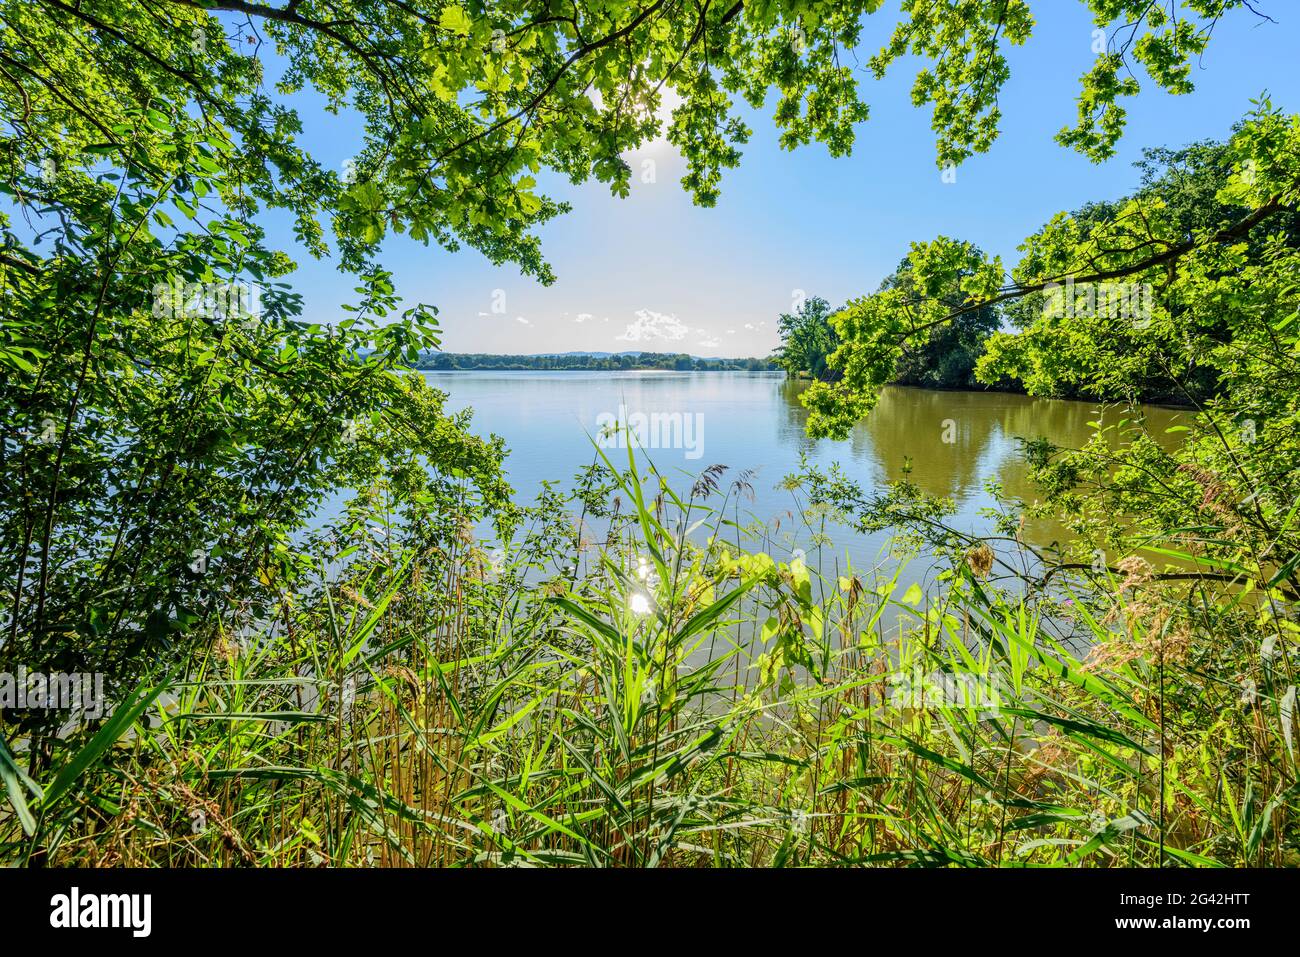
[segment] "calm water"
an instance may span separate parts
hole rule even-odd
[[[683,495],[704,467],[717,463],[730,466],[724,484],[743,469],[754,469],[755,501],[743,503],[741,510],[777,529],[772,554],[809,544],[798,532],[800,500],[777,487],[783,478],[799,471],[800,456],[821,467],[836,463],[867,492],[902,478],[906,461],[912,464],[911,480],[928,493],[952,497],[958,510],[951,524],[974,533],[991,529],[991,520],[980,513],[995,504],[984,483],[996,479],[1007,497],[1035,498],[1017,438],[1044,437],[1061,446],[1078,446],[1087,440],[1099,409],[1091,403],[1029,398],[1013,394],[933,391],[888,387],[876,408],[846,441],[812,440],[804,432],[807,413],[797,400],[806,383],[786,381],[782,373],[654,372],[425,372],[429,383],[450,395],[449,409],[473,408],[473,432],[502,436],[510,453],[505,465],[520,502],[531,502],[544,479],[568,483],[576,471],[594,459],[592,440],[606,421],[635,414],[673,416],[676,429],[644,432],[652,459]],[[849,558],[856,569],[878,564],[887,534],[864,536],[840,527],[829,529],[836,546],[808,559],[829,573]],[[1148,406],[1148,427],[1158,436],[1179,417],[1176,411]],[[1026,539],[1043,546],[1065,533],[1045,523],[1026,526]],[[653,448],[659,438],[678,447]]]

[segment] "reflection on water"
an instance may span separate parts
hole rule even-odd
[[[951,392],[888,386],[868,418],[857,425],[847,444],[856,460],[874,462],[878,484],[901,480],[910,463],[910,480],[929,495],[951,497],[957,504],[959,517],[971,522],[992,501],[982,486],[991,478],[999,482],[1006,497],[1031,501],[1037,497],[1020,441],[1043,438],[1061,447],[1078,447],[1088,440],[1098,420],[1111,427],[1129,413],[1117,407],[1104,408],[1089,402],[1033,398],[1011,393]],[[1146,427],[1161,444],[1172,445],[1175,440],[1165,432],[1183,413],[1168,408],[1145,406]],[[783,382],[781,390],[794,429],[803,430],[808,413],[797,401],[807,382]],[[1045,545],[1066,535],[1065,529],[1053,521],[1033,520],[1026,523],[1024,535],[1032,544]]]
[[[573,372],[425,372],[430,384],[450,394],[449,407],[474,409],[473,431],[501,435],[510,451],[507,470],[521,502],[531,501],[543,480],[566,480],[595,457],[590,438],[598,433],[598,419],[618,412],[620,406],[633,413],[689,416],[700,426],[690,448],[656,448],[650,453],[658,467],[684,490],[702,469],[715,463],[757,471],[755,502],[746,504],[755,519],[779,523],[788,536],[799,505],[792,493],[776,488],[782,478],[798,471],[801,454],[820,467],[836,463],[867,492],[903,478],[906,462],[911,464],[910,479],[926,493],[951,497],[956,505],[955,526],[979,534],[991,526],[980,511],[995,504],[983,484],[990,478],[1000,483],[1006,496],[1031,500],[1035,497],[1018,439],[1044,438],[1060,446],[1078,446],[1088,439],[1099,408],[1091,403],[1034,398],[1004,393],[944,392],[898,387],[886,388],[877,406],[846,441],[812,440],[803,431],[808,414],[797,399],[807,383],[787,381],[781,373]],[[856,567],[874,564],[887,536],[834,531],[836,555],[848,554]],[[1180,412],[1147,406],[1148,429],[1161,440]],[[1046,522],[1027,525],[1025,535],[1034,544],[1046,544],[1063,533]],[[803,543],[789,536],[780,543],[791,548]],[[1116,422],[1121,412],[1110,410],[1106,421]]]

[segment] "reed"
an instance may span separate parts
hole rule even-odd
[[[952,563],[929,590],[900,586],[901,563],[821,575],[830,545],[801,558],[763,552],[764,532],[741,526],[737,505],[745,483],[712,469],[683,494],[630,451],[627,463],[597,462],[606,482],[601,533],[558,519],[554,500],[538,507],[510,554],[491,557],[465,528],[438,539],[392,521],[391,490],[377,492],[374,508],[304,543],[312,566],[261,623],[219,628],[184,675],[158,675],[122,699],[107,721],[60,738],[52,772],[39,782],[22,772],[21,742],[0,752],[8,806],[0,815],[0,857],[11,863],[154,866],[775,866],[814,865],[1099,866],[1297,865],[1295,695],[1288,650],[1262,657],[1250,617],[1229,594],[1188,622],[1186,599],[1159,582],[1132,580],[1090,589],[1064,579],[1050,594],[995,587],[979,557]]]

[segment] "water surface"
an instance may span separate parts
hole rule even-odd
[[[592,442],[605,422],[637,413],[658,418],[661,430],[648,430],[652,446],[656,437],[675,447],[650,448],[649,454],[682,496],[702,470],[713,463],[729,466],[724,485],[744,470],[753,470],[754,501],[743,501],[741,516],[766,522],[775,534],[770,549],[777,558],[800,546],[828,573],[843,568],[847,558],[859,570],[879,563],[888,533],[862,535],[842,527],[827,529],[836,543],[815,556],[799,516],[807,498],[779,487],[782,479],[799,471],[801,458],[824,468],[836,463],[869,493],[906,476],[928,494],[950,497],[957,506],[951,525],[976,534],[989,533],[994,523],[984,512],[997,504],[985,483],[996,480],[1006,497],[1033,500],[1037,494],[1029,478],[1019,439],[1045,438],[1057,445],[1078,447],[1088,440],[1100,409],[1095,403],[1033,398],[1009,393],[936,391],[899,387],[886,387],[876,408],[845,441],[813,440],[804,432],[808,414],[797,398],[807,383],[788,380],[780,373],[638,371],[626,372],[426,371],[429,384],[449,394],[449,409],[473,408],[473,432],[502,436],[510,453],[505,466],[519,502],[531,502],[545,479],[568,484],[576,472],[595,458]],[[1027,523],[1024,537],[1042,547],[1064,536],[1064,530],[1046,522]],[[1149,430],[1160,438],[1180,414],[1172,409],[1145,407]],[[1104,418],[1113,423],[1122,413],[1112,408]]]

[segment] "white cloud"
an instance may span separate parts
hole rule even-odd
[[[639,342],[658,340],[679,341],[689,335],[689,327],[679,321],[675,315],[665,314],[646,309],[635,312],[636,320],[626,326],[624,333],[616,337],[620,341]]]
[[[532,325],[531,321],[526,318],[522,316],[516,316],[515,321],[521,324],[526,325]]]
[[[726,332],[727,335],[734,335],[736,331],[735,329],[727,329]]]
[[[580,313],[574,317],[572,321],[580,324],[585,322],[594,318],[592,314],[588,313]]]
[[[695,344],[702,348],[716,348],[721,344],[720,340],[714,337],[712,337],[699,341]]]

